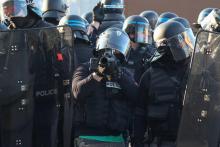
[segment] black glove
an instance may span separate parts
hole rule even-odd
[[[101,2],[99,2],[93,9],[93,21],[96,21],[100,23],[103,21],[104,17],[104,10],[103,10]]]

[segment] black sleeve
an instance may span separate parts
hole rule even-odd
[[[143,141],[147,126],[147,122],[146,117],[147,111],[146,106],[147,108],[148,89],[149,89],[148,87],[150,80],[149,73],[151,72],[147,71],[143,74],[143,75],[140,81],[140,83],[138,89],[138,98],[136,107],[135,112],[134,120],[133,124],[134,124],[133,130],[134,136],[134,147],[143,147],[144,145]]]
[[[89,68],[84,64],[80,65],[75,71],[73,77],[72,86],[72,90],[73,94],[76,99],[82,99],[86,97],[91,94],[91,91],[92,83],[94,83],[94,81],[90,72],[89,73]]]
[[[126,98],[127,98],[134,103],[136,101],[137,97],[137,91],[138,86],[135,81],[134,79],[129,72],[124,69],[123,75],[121,77],[119,81],[119,85],[120,84],[122,88]]]
[[[93,26],[92,26],[94,30],[89,36],[90,41],[91,43],[91,47],[94,48],[96,47],[96,43],[99,35],[98,32],[98,30]]]

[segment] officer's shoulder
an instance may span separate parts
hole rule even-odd
[[[82,71],[89,72],[90,70],[89,71],[90,66],[89,62],[85,62],[87,63],[82,63],[77,66],[76,71]]]
[[[41,19],[38,21],[38,26],[41,27],[54,27],[56,26],[52,24],[45,21]]]

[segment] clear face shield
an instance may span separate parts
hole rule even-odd
[[[173,56],[174,60],[178,62],[189,57],[194,48],[195,44],[195,37],[191,30],[190,29],[186,29],[186,31],[171,38],[166,40],[156,42],[156,47],[160,47],[165,46],[169,48]]]
[[[116,38],[104,38],[100,37],[97,42],[96,51],[102,51],[108,49],[108,50],[110,49],[114,51],[114,55],[118,56],[121,60],[126,60],[128,56],[129,53],[130,41],[128,37],[120,37],[119,39],[113,40]]]
[[[205,30],[211,31],[215,31],[220,32],[220,9],[214,9],[201,23],[202,28]]]
[[[152,44],[153,42],[153,36],[152,38],[153,32],[149,24],[135,22],[131,24],[128,24],[127,28],[125,29],[124,29],[127,33],[132,41],[136,42],[137,43]]]
[[[26,0],[3,0],[1,3],[1,14],[3,19],[6,19],[14,17],[26,17],[27,15],[27,5]]]

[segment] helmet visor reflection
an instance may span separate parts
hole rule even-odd
[[[26,1],[21,0],[19,1],[7,1],[3,3],[2,4],[2,9],[1,7],[2,11],[1,9],[3,16],[2,14],[3,18],[19,17],[26,17],[27,15],[27,6]]]
[[[184,59],[189,57],[193,50],[195,45],[195,38],[193,34],[190,30],[191,29],[187,29],[186,31],[171,38],[166,40],[164,40],[161,42],[156,42],[156,46],[158,47],[163,46],[168,46],[172,54],[175,61],[180,61]]]

